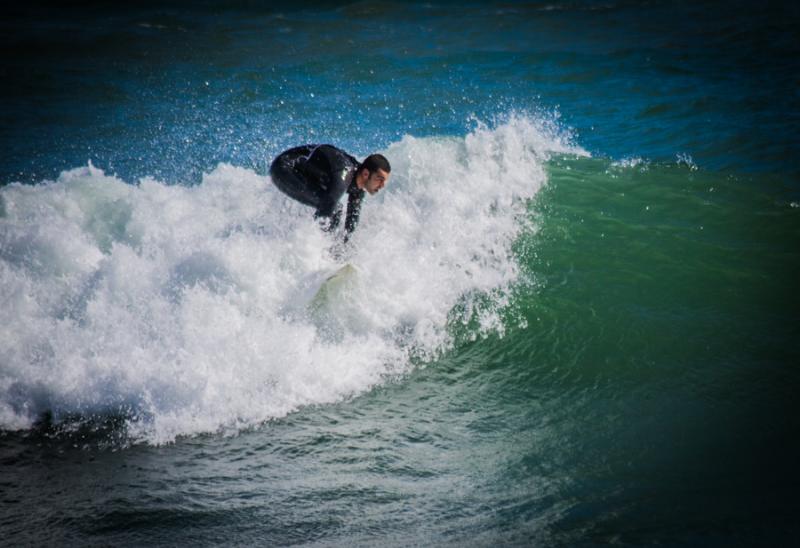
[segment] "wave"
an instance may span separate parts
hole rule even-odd
[[[128,440],[161,444],[182,436],[210,432],[235,432],[290,413],[302,406],[342,401],[410,370],[416,361],[433,359],[452,345],[448,324],[476,320],[480,332],[500,330],[505,296],[520,274],[510,247],[525,224],[526,204],[546,182],[544,163],[552,151],[585,154],[551,124],[540,118],[515,113],[492,127],[479,123],[466,137],[404,138],[383,151],[393,164],[393,177],[386,191],[366,201],[359,227],[351,241],[349,260],[359,267],[359,282],[346,303],[324,322],[308,314],[307,305],[317,285],[336,267],[331,236],[320,231],[306,208],[280,194],[266,175],[222,163],[194,186],[167,185],[149,177],[131,184],[90,165],[63,172],[57,179],[31,186],[12,184],[0,190],[0,430],[25,430],[46,416],[56,424],[120,417]]]

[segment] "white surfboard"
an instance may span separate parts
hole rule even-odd
[[[341,301],[354,286],[357,280],[358,274],[358,270],[352,265],[348,263],[343,266],[326,278],[309,303],[309,309],[313,312],[327,310]]]

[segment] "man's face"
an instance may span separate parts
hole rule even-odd
[[[372,172],[365,170],[362,173],[366,179],[363,184],[362,188],[365,190],[371,195],[375,194],[384,187],[390,176],[390,174],[380,168]]]

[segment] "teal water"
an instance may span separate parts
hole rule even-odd
[[[2,71],[20,86],[3,85],[0,211],[0,537],[11,545],[494,545],[546,546],[645,545],[786,545],[796,536],[798,343],[799,204],[797,160],[797,10],[786,6],[709,3],[400,4],[319,3],[290,10],[241,3],[234,8],[164,6],[133,10],[16,8],[4,24]],[[285,146],[318,138],[340,143],[361,156],[379,148],[393,163],[393,179],[383,195],[366,203],[353,258],[365,280],[350,305],[331,310],[337,329],[326,331],[302,311],[308,292],[336,266],[325,250],[331,245],[298,208],[282,200],[264,174],[267,160]]]

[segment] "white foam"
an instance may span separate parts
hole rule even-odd
[[[366,200],[349,259],[359,267],[359,284],[351,299],[335,312],[339,326],[334,334],[306,313],[305,306],[321,280],[337,266],[328,251],[333,241],[312,222],[309,209],[282,196],[266,176],[222,163],[196,186],[166,185],[148,178],[132,186],[90,165],[62,173],[58,180],[33,186],[9,185],[0,191],[0,429],[28,428],[46,410],[56,417],[125,415],[134,438],[159,443],[202,432],[235,431],[290,412],[304,405],[329,403],[353,396],[408,370],[413,356],[429,358],[448,348],[447,318],[460,301],[485,330],[503,329],[499,314],[505,289],[519,276],[510,248],[525,219],[526,203],[546,181],[542,163],[551,151],[581,153],[539,120],[513,115],[493,129],[481,124],[464,138],[416,138],[407,136],[384,152],[393,164],[393,176],[386,191]],[[472,295],[490,295],[492,306],[477,306]]]
[[[629,157],[610,163],[610,169],[619,169],[621,170],[638,168],[641,171],[646,171],[649,167],[649,161],[639,157]]]

